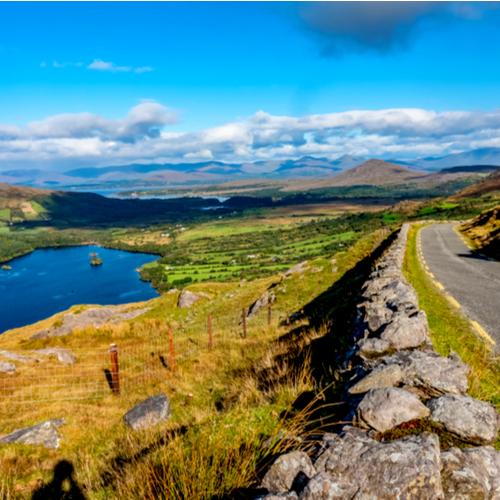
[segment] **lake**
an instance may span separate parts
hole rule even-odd
[[[75,304],[92,304],[109,305],[146,300],[159,295],[149,283],[141,281],[137,269],[146,263],[156,260],[158,256],[102,248],[97,246],[81,246],[52,249],[41,249],[7,263],[13,268],[7,271],[0,269],[0,333],[8,329],[30,324],[64,310]],[[90,252],[97,252],[104,263],[100,266],[92,267],[89,263],[89,256]]]

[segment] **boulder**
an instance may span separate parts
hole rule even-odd
[[[357,409],[357,419],[361,425],[364,425],[381,432],[385,432],[405,422],[427,417],[431,411],[421,402],[417,396],[405,390],[397,388],[371,389],[364,397]]]
[[[381,356],[387,353],[391,350],[391,344],[388,342],[379,338],[367,338],[365,339],[361,339],[358,343],[358,352],[361,357],[366,360],[374,358]]]
[[[446,395],[429,401],[428,406],[431,411],[431,421],[443,426],[446,430],[455,435],[464,441],[477,444],[492,444],[496,439],[498,434],[500,422],[498,413],[494,407],[489,403],[477,400],[468,396],[450,395]]]
[[[5,373],[10,374],[15,373],[16,369],[16,367],[13,363],[0,361],[0,373]]]
[[[308,264],[307,260],[302,262],[297,264],[292,267],[285,272],[284,275],[286,277],[290,277],[295,274],[303,274],[307,268]]]
[[[203,297],[202,296],[201,294],[197,294],[188,290],[184,289],[186,290],[182,290],[180,294],[178,299],[177,306],[180,308],[189,308]]]
[[[380,302],[369,302],[364,304],[363,303],[364,313],[363,318],[370,332],[375,332],[388,323],[389,323],[393,315],[393,311]]]
[[[160,394],[148,398],[135,406],[124,415],[124,420],[127,426],[128,426],[135,430],[141,430],[149,428],[162,422],[168,419],[171,414],[169,398],[165,394]]]
[[[33,445],[40,445],[46,448],[55,449],[59,447],[60,443],[60,436],[57,428],[64,424],[64,419],[51,419],[53,420],[48,420],[34,426],[20,429],[0,438],[0,443],[6,444],[9,443],[19,443]]]
[[[447,498],[462,499],[495,499],[500,498],[500,453],[492,447],[478,447],[461,449],[453,448],[441,453],[442,469],[441,477],[444,491]]]
[[[300,481],[302,476],[302,481],[306,482],[308,478],[314,476],[316,472],[309,457],[305,452],[299,451],[294,451],[280,456],[273,464],[264,477],[262,483],[262,487],[266,488],[269,492],[274,494],[287,492],[292,489],[295,481]]]
[[[429,397],[435,397],[446,393],[459,394],[465,394],[468,387],[468,376],[470,369],[467,365],[463,363],[457,355],[453,354],[448,357],[441,356],[434,351],[412,350],[414,351],[401,351],[393,355],[381,359],[377,369],[390,366],[398,365],[404,373],[402,383],[407,386],[415,387],[421,390],[422,395]]]
[[[45,349],[40,349],[33,351],[39,355],[51,357],[55,357],[60,363],[68,365],[72,365],[76,362],[76,358],[72,352],[68,349],[62,348],[43,348]]]
[[[350,388],[348,392],[352,394],[359,394],[367,392],[372,389],[376,389],[396,386],[404,379],[404,372],[398,364],[392,364],[385,366],[381,366],[376,368]]]
[[[9,360],[18,361],[24,363],[30,363],[38,361],[37,359],[23,354],[15,353],[10,351],[0,350],[0,356],[6,359],[11,359]]]
[[[384,329],[379,338],[389,343],[392,349],[399,350],[418,347],[424,344],[429,344],[430,340],[428,334],[428,328],[427,319],[425,313],[421,311],[412,316],[408,316],[404,313],[398,313],[394,315],[390,323]]]
[[[335,440],[319,457],[315,464],[318,474],[310,480],[300,497],[309,500],[345,498],[372,499],[414,498],[425,499],[443,499],[443,493],[440,474],[441,464],[438,438],[435,434],[425,433],[385,443],[371,439],[364,433],[349,430],[345,435]]]
[[[262,308],[266,307],[270,304],[274,303],[276,297],[274,293],[267,290],[250,306],[248,310],[247,317],[250,318],[259,312]]]

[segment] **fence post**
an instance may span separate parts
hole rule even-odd
[[[113,393],[117,395],[120,394],[119,366],[118,349],[117,345],[113,343],[110,345],[109,350],[111,366],[111,389]]]
[[[175,350],[173,333],[172,329],[170,325],[167,325],[167,329],[169,344],[169,364],[172,371],[176,371],[176,363]]]
[[[212,323],[212,316],[209,314],[207,318],[207,324],[208,344],[208,348],[210,351],[213,347],[213,342]]]
[[[267,311],[267,323],[268,327],[270,327],[272,322],[272,305],[270,301],[268,302]]]
[[[247,320],[246,313],[246,308],[242,308],[242,337],[245,338],[246,338],[247,334],[247,327],[246,318]]]

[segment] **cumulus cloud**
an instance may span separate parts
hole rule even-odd
[[[261,111],[246,119],[194,132],[179,132],[166,126],[176,124],[176,114],[158,102],[147,101],[134,106],[123,119],[111,119],[88,113],[55,115],[22,127],[8,124],[0,125],[0,169],[32,166],[60,169],[76,165],[105,165],[144,162],[160,163],[165,162],[200,161],[210,159],[234,162],[295,158],[305,155],[324,156],[333,158],[346,154],[410,160],[416,157],[460,152],[479,147],[498,147],[500,143],[500,110],[484,111],[437,111],[415,108],[406,108],[371,110],[353,110],[344,112],[303,116],[277,116]]]
[[[417,2],[362,1],[358,2],[311,2],[304,5],[301,12],[301,18],[305,28],[319,41],[324,56],[335,56],[343,53],[370,50],[383,53],[409,45],[417,35],[425,22],[431,21],[436,25],[457,17],[472,21],[480,18],[491,8],[484,3],[440,2]]]

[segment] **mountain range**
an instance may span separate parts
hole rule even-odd
[[[72,187],[76,189],[101,187],[99,188],[134,189],[140,187],[168,187],[207,184],[217,184],[231,180],[245,180],[258,178],[271,180],[325,178],[335,178],[334,186],[352,184],[352,177],[357,173],[351,171],[347,177],[343,174],[365,162],[370,158],[358,156],[345,155],[335,159],[309,156],[281,161],[275,160],[240,163],[226,163],[218,161],[192,163],[144,164],[133,164],[116,166],[75,168],[64,172],[55,172],[39,169],[8,169],[0,172],[0,181],[15,184],[62,189]],[[416,159],[410,162],[390,159],[390,164],[405,167],[410,173],[406,177],[416,177],[425,175],[420,170],[435,172],[446,169],[457,172],[477,171],[482,167],[486,173],[493,166],[500,166],[500,148],[482,148],[458,154]],[[376,181],[377,173],[370,174],[366,170],[374,166],[372,164],[364,167],[361,173],[365,183],[371,183],[372,176]],[[401,172],[396,170],[396,179],[402,179]]]

